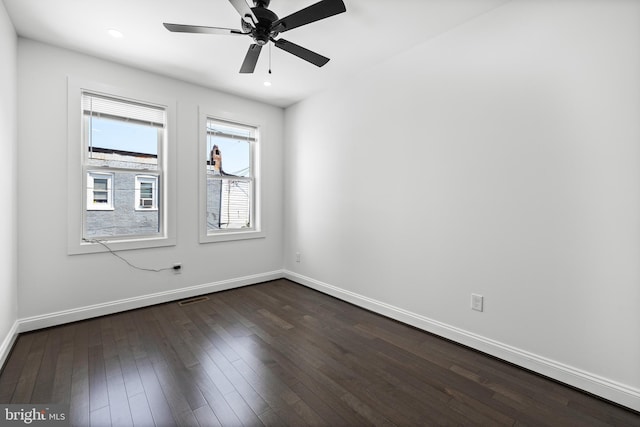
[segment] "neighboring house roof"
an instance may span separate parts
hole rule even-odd
[[[107,148],[95,147],[89,147],[89,151],[95,153],[111,154],[118,155],[136,157],[153,158],[157,158],[157,154],[142,153],[130,151],[120,150]]]

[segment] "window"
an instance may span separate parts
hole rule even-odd
[[[113,210],[113,197],[112,190],[113,174],[110,173],[106,174],[105,173],[89,172],[87,176],[87,210]]]
[[[68,130],[67,171],[68,204],[67,215],[67,246],[69,255],[108,251],[95,240],[106,241],[110,249],[115,251],[175,245],[177,184],[176,177],[176,100],[166,97],[154,90],[120,81],[116,84],[100,83],[68,77],[67,121]]]
[[[162,161],[166,122],[166,113],[164,108],[84,91],[81,96],[83,136],[83,167],[86,171],[86,210],[83,216],[83,239],[116,240],[126,238],[152,238],[162,236],[162,214],[158,202],[158,195],[162,191],[157,187],[163,172]]]
[[[158,181],[157,176],[136,176],[135,193],[135,210],[157,210],[157,185]]]
[[[206,115],[202,115],[203,131],[204,137],[201,145],[203,173],[201,175],[204,202],[201,211],[201,242],[206,242],[261,237],[258,189],[258,127],[219,119]]]

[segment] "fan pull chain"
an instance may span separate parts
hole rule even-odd
[[[269,43],[269,68],[268,73],[270,74],[272,73],[271,68],[271,47],[272,43]]]

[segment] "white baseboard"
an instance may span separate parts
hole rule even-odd
[[[640,390],[564,364],[461,329],[382,302],[316,280],[285,269],[284,277],[303,285],[380,314],[472,348],[540,374],[632,409],[640,412]]]
[[[196,296],[278,279],[283,277],[283,270],[274,271],[215,282],[146,295],[82,307],[35,316],[20,319],[16,322],[20,333],[49,327],[124,311]]]
[[[14,343],[17,338],[19,327],[18,321],[16,320],[0,344],[0,369],[3,367],[6,360],[10,353]]]

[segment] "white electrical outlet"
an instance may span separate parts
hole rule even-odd
[[[482,312],[483,310],[483,296],[481,295],[475,294],[471,294],[471,308],[474,310]]]
[[[301,261],[301,256],[300,252],[297,252],[296,255],[296,262],[300,263]]]

